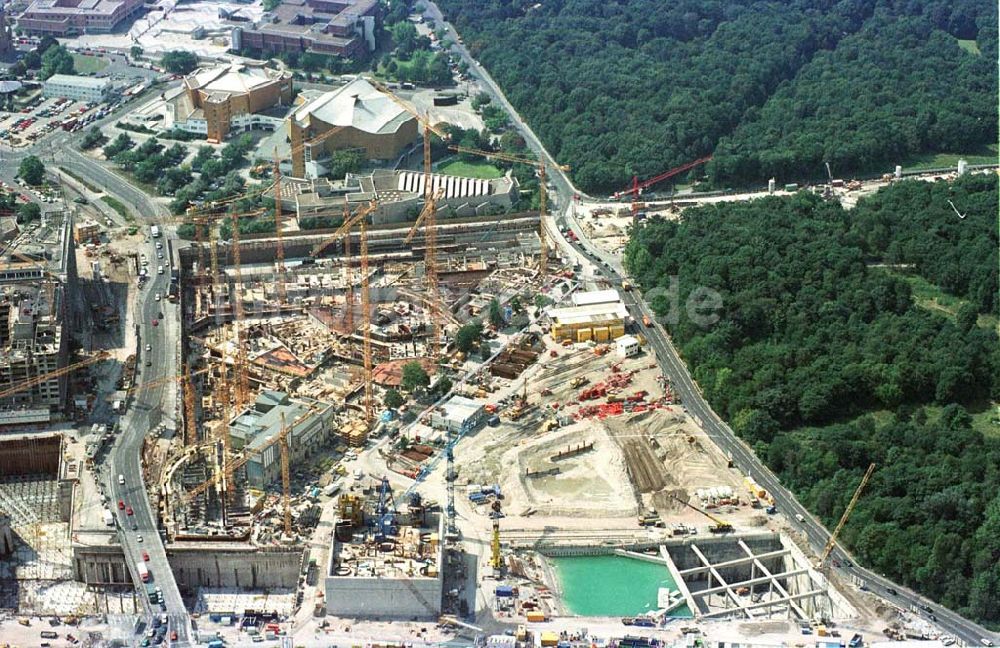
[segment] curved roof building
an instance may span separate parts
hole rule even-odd
[[[288,128],[292,149],[292,176],[306,177],[306,162],[327,152],[351,148],[362,149],[366,159],[381,160],[392,160],[418,137],[417,119],[389,97],[378,90],[363,78],[359,78],[338,89],[325,93],[300,107],[289,117]]]
[[[242,123],[239,117],[265,111],[276,105],[287,104],[292,101],[292,77],[289,72],[272,69],[259,65],[234,64],[199,69],[184,79],[184,92],[176,109],[176,120],[182,122],[192,119],[205,119],[208,141],[220,142],[225,139],[236,121]]]

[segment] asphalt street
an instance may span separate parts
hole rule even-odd
[[[643,331],[655,351],[664,374],[669,377],[688,412],[700,421],[705,431],[723,451],[732,457],[737,468],[750,475],[775,498],[776,507],[793,521],[798,514],[805,520],[797,525],[815,550],[821,551],[829,538],[830,532],[805,509],[753,452],[709,406],[660,323],[655,321],[653,326]],[[558,226],[568,226],[577,236],[579,242],[571,243],[563,239],[563,244],[570,244],[593,262],[613,286],[623,293],[622,280],[628,275],[619,261],[590,243],[575,216],[572,196],[589,197],[576,188],[509,102],[493,79],[472,57],[464,46],[458,43],[458,33],[448,24],[447,30],[455,44],[451,50],[463,58],[486,92],[506,110],[528,145],[546,164],[549,176],[562,205],[566,205],[564,213],[555,221]],[[984,637],[1000,643],[1000,636],[878,574],[857,566],[856,562],[838,545],[831,556],[840,562],[840,570],[847,579],[858,578],[869,589],[903,608],[929,608],[942,629],[965,643],[979,645]],[[645,314],[652,318],[654,314],[635,290],[629,305],[630,314],[638,323]],[[426,2],[426,15],[440,23],[443,15],[433,2]],[[549,235],[562,237],[561,233],[548,227]],[[890,588],[899,593],[894,596],[888,592]]]
[[[166,612],[169,618],[168,627],[178,633],[177,645],[184,645],[190,635],[190,621],[168,562],[156,517],[145,488],[140,462],[140,453],[146,436],[160,424],[177,427],[174,419],[176,388],[172,381],[144,389],[141,385],[177,375],[176,350],[180,332],[180,319],[175,306],[166,301],[170,277],[168,265],[162,275],[156,273],[156,240],[147,238],[141,250],[150,261],[150,279],[136,297],[135,310],[139,334],[137,366],[139,387],[120,425],[122,431],[108,456],[105,473],[108,489],[116,500],[122,500],[135,511],[129,520],[120,514],[119,534],[126,557],[136,578],[135,565],[142,560],[143,551],[148,553],[151,579],[162,591],[165,610],[159,606],[151,606],[142,588],[144,605],[152,613]],[[56,163],[125,203],[138,215],[140,222],[150,225],[167,216],[166,210],[122,177],[79,152],[75,145],[76,138],[60,138],[57,149],[50,143],[46,144]],[[118,475],[124,476],[125,485],[118,484]],[[159,327],[151,325],[154,318],[159,320]],[[144,348],[148,343],[152,347],[148,353]],[[130,528],[133,518],[138,528]],[[156,293],[161,295],[161,300],[155,300]]]

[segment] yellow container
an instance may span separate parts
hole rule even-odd
[[[610,331],[611,339],[616,339],[625,335],[625,327],[622,325],[614,325],[610,327]]]
[[[585,342],[590,340],[592,333],[591,329],[587,328],[588,329],[581,329],[576,332],[577,338],[577,342]]]
[[[531,611],[526,613],[526,618],[528,622],[545,622],[545,615],[541,612]]]
[[[540,642],[541,646],[546,647],[553,646],[557,646],[559,639],[559,635],[555,632],[547,631],[540,634]]]
[[[527,631],[525,625],[518,625],[515,636],[517,641],[524,641],[527,637]]]
[[[594,339],[598,342],[607,342],[609,339],[609,331],[608,327],[596,327],[593,329]]]

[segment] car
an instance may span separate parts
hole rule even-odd
[[[136,536],[136,540],[138,543],[142,543],[143,541],[143,536],[140,534]]]
[[[142,557],[143,561],[149,561],[150,559],[149,555],[147,551],[143,551],[142,553]]]
[[[158,250],[162,249],[163,245],[162,242],[158,242],[160,241],[156,242],[156,249]]]
[[[159,259],[163,259],[164,257],[163,253],[158,251],[157,254],[157,258]]]
[[[152,325],[155,327],[157,327],[159,322],[159,320],[155,318],[153,319],[152,320]]]
[[[161,301],[161,295],[160,293],[156,293],[155,295],[155,299],[157,302]]]
[[[131,528],[133,531],[137,531],[138,530],[138,526],[136,521],[135,523],[134,519],[131,524]]]
[[[118,478],[118,482],[121,486],[125,484],[125,479],[123,475],[119,473]],[[147,350],[149,350],[148,345],[147,346]]]
[[[177,641],[178,637],[178,634],[176,630],[172,630],[170,634],[170,640],[173,641]]]
[[[144,364],[145,364],[147,367],[152,365],[151,360],[147,358]]]
[[[132,516],[134,512],[131,506],[127,506],[125,510],[127,516]]]
[[[125,505],[124,501],[120,499],[119,501],[118,499],[118,506],[119,510],[123,510],[125,509]]]
[[[986,638],[982,638],[981,637],[980,642],[983,646],[989,647],[987,648],[994,646],[994,643],[990,640]]]
[[[148,344],[146,346],[145,344],[145,349],[147,352],[151,351],[151,346],[152,345]]]
[[[893,588],[889,587],[890,588],[886,588],[886,591],[889,595],[896,596],[898,595],[898,591]]]
[[[928,605],[924,604],[919,607],[926,612],[930,613],[934,610]]]

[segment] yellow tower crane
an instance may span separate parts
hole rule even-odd
[[[430,197],[404,240],[404,244],[409,245],[418,230],[423,224],[425,236],[425,275],[426,303],[432,328],[431,340],[428,346],[428,354],[433,357],[437,357],[440,351],[441,335],[441,323],[442,315],[440,311],[441,298],[438,289],[438,279],[436,263],[436,208],[437,202],[444,194],[444,188],[438,188]]]
[[[493,158],[510,162],[524,164],[535,167],[538,173],[540,189],[539,202],[540,207],[539,212],[540,223],[539,228],[540,253],[539,264],[540,280],[544,283],[547,272],[548,245],[545,230],[545,216],[547,208],[547,184],[546,165],[541,161],[512,155],[500,152],[493,152],[453,145],[449,149],[462,153],[480,156],[486,158]],[[568,171],[571,167],[564,165],[559,165],[559,170]]]
[[[838,524],[828,540],[821,555],[819,565],[822,569],[833,550],[840,533],[854,509],[862,493],[870,479],[876,467],[876,463],[871,463],[854,493]]]

